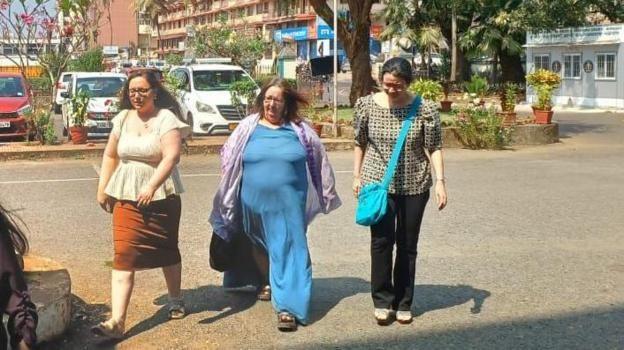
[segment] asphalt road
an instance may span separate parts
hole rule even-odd
[[[52,344],[44,344],[43,349],[81,349],[104,348],[135,349],[205,349],[209,348],[292,349],[342,348],[382,349],[624,349],[624,200],[624,143],[624,114],[572,114],[559,113],[554,117],[561,122],[561,144],[501,151],[446,150],[449,207],[439,213],[431,202],[425,214],[419,248],[414,311],[418,316],[411,325],[377,326],[373,320],[369,286],[369,239],[367,229],[353,224],[355,200],[350,194],[351,153],[335,152],[330,157],[337,173],[338,189],[345,203],[340,209],[313,222],[309,229],[314,281],[311,324],[290,335],[275,330],[276,318],[269,303],[255,302],[254,295],[225,293],[220,287],[221,276],[209,268],[207,255],[210,229],[207,219],[218,178],[218,159],[213,156],[184,156],[181,165],[185,187],[180,243],[183,260],[183,289],[190,314],[184,320],[167,322],[163,303],[167,292],[161,272],[156,270],[139,272],[129,311],[128,338],[116,345],[91,338],[87,327],[106,318],[109,307],[110,262],[112,254],[110,217],[94,203],[97,162],[86,160],[2,163],[0,167],[0,198],[5,205],[17,211],[28,226],[33,253],[53,258],[67,266],[73,280],[74,315],[71,329],[65,337]]]

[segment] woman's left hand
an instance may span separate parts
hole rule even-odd
[[[438,208],[440,210],[444,209],[447,203],[447,196],[445,184],[445,181],[436,181],[435,191]]]
[[[153,198],[156,189],[150,186],[151,185],[146,185],[141,191],[138,196],[137,199],[137,204],[139,207],[148,206],[151,202]]]

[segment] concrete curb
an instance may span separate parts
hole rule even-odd
[[[0,148],[0,161],[26,160],[56,159],[61,158],[65,159],[72,158],[76,159],[91,158],[101,158],[105,147],[104,143],[94,143],[96,144],[78,145],[72,145],[66,144],[62,145],[42,146],[27,146],[23,145],[15,146],[8,146],[8,150]],[[187,146],[183,151],[183,155],[193,155],[218,154],[224,141],[218,140],[209,140],[209,143],[204,140],[190,141]],[[353,139],[343,139],[323,138],[322,141],[327,151],[348,150],[353,148]]]
[[[32,301],[36,306],[39,319],[37,331],[38,342],[49,341],[54,339],[63,334],[69,326],[71,321],[71,280],[68,272],[63,266],[52,260],[36,256],[29,255],[24,257],[25,273]]]

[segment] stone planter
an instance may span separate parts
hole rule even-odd
[[[36,334],[39,342],[52,340],[63,334],[69,326],[71,321],[71,281],[68,271],[62,266],[56,262],[46,258],[29,255],[24,257],[25,275],[29,288],[32,301],[36,306],[39,319]]]
[[[507,127],[515,124],[516,122],[516,112],[504,111],[502,112],[497,112],[497,115],[501,116],[503,119],[503,125]]]

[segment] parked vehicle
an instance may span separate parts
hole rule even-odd
[[[60,114],[62,105],[65,103],[65,99],[61,95],[62,93],[67,91],[72,76],[72,72],[64,72],[60,76],[55,88],[56,88],[54,109],[55,113]]]
[[[0,73],[0,138],[21,138],[26,136],[27,132],[26,120],[25,116],[32,111],[33,101],[31,91],[24,77],[18,73]]]
[[[246,105],[238,106],[233,106],[229,89],[232,83],[243,80],[253,80],[244,69],[236,65],[218,64],[202,64],[176,67],[171,68],[170,74],[180,83],[180,89],[177,93],[177,97],[180,104],[185,122],[191,126],[194,133],[207,135],[224,134],[229,134],[246,115]],[[254,101],[246,101],[243,97],[242,102],[246,104]]]
[[[69,99],[79,91],[85,91],[90,97],[88,108],[87,118],[85,125],[88,129],[88,137],[104,137],[108,136],[112,128],[112,123],[109,121],[115,116],[118,111],[117,106],[119,93],[127,79],[126,75],[121,73],[111,73],[107,72],[99,73],[95,73],[78,72],[72,74],[72,78],[68,90],[62,94],[64,98]],[[70,126],[74,126],[71,117],[71,103],[65,103],[62,108],[63,130],[63,135],[67,137],[67,132]]]

